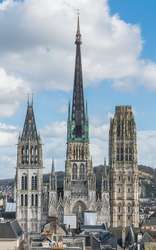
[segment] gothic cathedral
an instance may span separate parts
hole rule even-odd
[[[89,122],[87,104],[84,97],[82,68],[81,57],[81,37],[79,20],[78,16],[77,30],[75,43],[76,47],[75,69],[72,106],[69,102],[67,126],[67,143],[63,195],[58,195],[57,184],[57,176],[54,165],[54,161],[52,161],[52,169],[49,178],[49,182],[44,185],[43,178],[42,143],[36,127],[35,118],[33,108],[33,103],[28,103],[27,111],[22,135],[18,138],[17,155],[16,182],[16,202],[17,210],[16,217],[25,232],[29,233],[36,232],[40,232],[41,228],[49,219],[56,218],[59,224],[63,224],[63,219],[65,215],[76,215],[79,224],[83,223],[83,211],[94,211],[97,215],[97,224],[104,223],[115,228],[120,227],[125,228],[133,223],[134,227],[139,227],[138,173],[137,157],[136,126],[131,106],[117,106],[115,112],[114,118],[111,119],[109,135],[109,167],[104,164],[101,185],[101,190],[100,195],[97,194],[96,183],[96,177],[93,168],[92,158],[90,154],[89,131]]]

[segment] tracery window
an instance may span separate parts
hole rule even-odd
[[[80,167],[80,172],[79,176],[80,174],[80,179],[85,179],[86,175],[86,169],[84,164],[81,164]]]
[[[21,189],[23,190],[27,190],[27,176],[25,175],[24,174],[21,178]]]
[[[21,206],[23,206],[24,205],[23,200],[23,194],[21,194]]]
[[[35,205],[37,208],[38,204],[38,195],[36,193],[35,198]]]
[[[72,179],[74,180],[75,179],[76,181],[77,177],[77,166],[74,162],[72,170]]]
[[[31,197],[31,205],[34,206],[34,194],[32,194]]]
[[[25,206],[28,206],[28,197],[26,193],[25,196]]]
[[[35,175],[33,177],[32,175],[31,187],[32,185],[32,190],[37,190],[37,176]]]

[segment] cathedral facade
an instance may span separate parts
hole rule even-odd
[[[75,69],[73,93],[72,106],[69,103],[67,127],[67,143],[63,195],[58,195],[57,188],[57,177],[55,171],[54,160],[52,163],[52,169],[49,178],[48,186],[44,187],[43,182],[43,176],[42,147],[41,140],[37,131],[33,109],[33,105],[28,102],[27,112],[22,135],[19,139],[17,150],[16,186],[17,219],[25,232],[38,232],[41,230],[41,226],[51,218],[57,218],[59,223],[63,223],[63,215],[77,215],[77,221],[79,224],[83,222],[83,211],[93,211],[97,213],[97,224],[106,223],[109,227],[110,223],[109,189],[109,175],[107,165],[104,166],[105,171],[102,177],[101,192],[101,196],[97,195],[96,188],[96,177],[93,171],[93,167],[92,158],[90,154],[89,129],[89,123],[87,107],[87,102],[85,102],[83,86],[83,79],[81,57],[81,38],[79,20],[78,16],[77,32],[75,41],[76,49]]]

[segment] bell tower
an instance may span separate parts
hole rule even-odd
[[[42,145],[40,137],[37,131],[34,113],[33,108],[33,103],[28,103],[27,110],[22,135],[18,137],[17,154],[16,181],[16,188],[17,186],[16,195],[16,207],[17,205],[16,217],[21,226],[26,233],[40,232],[41,228],[41,217],[42,207],[41,203],[43,174],[42,173],[43,169],[42,154]]]
[[[117,106],[115,112],[114,118],[110,121],[109,144],[109,152],[110,174],[110,191],[111,223],[112,227],[120,227],[125,228],[132,224],[135,228],[139,226],[139,199],[138,197],[139,189],[138,185],[139,181],[138,169],[137,160],[137,149],[136,130],[136,126],[133,113],[131,106]]]

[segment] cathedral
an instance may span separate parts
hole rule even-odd
[[[40,232],[42,226],[47,222],[48,218],[58,218],[58,223],[62,224],[64,215],[76,215],[78,224],[83,223],[83,211],[93,211],[97,213],[97,223],[101,224],[103,223],[110,224],[110,214],[108,181],[108,170],[104,171],[104,176],[102,177],[101,192],[101,197],[97,196],[96,189],[96,179],[93,168],[92,158],[90,154],[89,135],[89,123],[87,107],[87,103],[84,97],[82,68],[81,57],[81,37],[79,20],[78,16],[77,30],[75,43],[76,47],[75,69],[72,106],[69,103],[67,126],[67,142],[64,183],[63,198],[60,194],[58,198],[57,185],[57,176],[55,172],[54,160],[52,164],[52,169],[49,178],[49,183],[48,188],[43,185],[43,178],[42,143],[36,127],[35,118],[33,108],[33,103],[28,103],[27,111],[22,136],[19,136],[18,142],[17,153],[16,184],[16,189],[17,219],[25,232]]]

